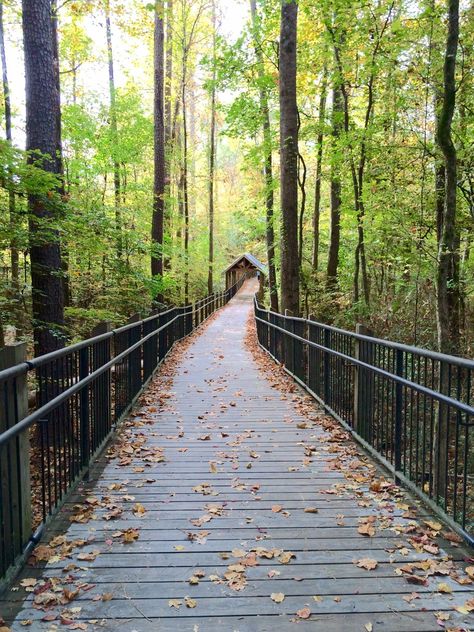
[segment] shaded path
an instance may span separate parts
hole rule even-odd
[[[299,625],[311,630],[410,630],[469,629],[463,621],[472,618],[453,609],[473,597],[468,576],[441,551],[439,555],[435,532],[442,527],[426,515],[414,524],[413,501],[405,498],[348,439],[337,424],[323,415],[270,360],[256,361],[243,341],[254,288],[250,281],[228,306],[171,358],[178,361],[174,378],[167,377],[170,361],[143,398],[143,407],[129,419],[123,437],[98,464],[84,493],[68,504],[54,523],[37,556],[38,567],[28,567],[21,575],[22,583],[38,594],[29,596],[11,629],[55,630],[65,629],[138,631],[286,630]],[[23,586],[0,601],[0,614],[9,622],[25,596]],[[467,554],[460,548],[444,549],[458,561]],[[32,598],[41,609],[30,607]],[[41,558],[50,558],[45,569]]]

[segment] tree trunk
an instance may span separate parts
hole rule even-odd
[[[119,260],[123,255],[122,231],[122,221],[120,191],[120,162],[118,156],[118,131],[116,107],[116,93],[114,71],[114,62],[111,25],[110,12],[110,0],[105,0],[105,11],[106,31],[108,62],[109,86],[110,112],[110,121],[112,145],[112,153],[114,179],[115,217],[117,236],[116,240],[117,254]]]
[[[13,182],[9,178],[8,185],[8,200],[10,231],[10,253],[12,292],[12,296],[14,303],[15,322],[17,329],[22,330],[22,311],[20,303],[21,298],[20,289],[19,262],[19,253],[17,241],[18,218],[16,211],[16,200],[14,191]],[[12,122],[11,103],[4,35],[3,10],[3,2],[0,0],[0,54],[2,66],[2,80],[4,100],[4,108],[6,140],[11,144],[12,142]],[[3,336],[3,328],[1,332]]]
[[[65,196],[63,155],[62,150],[61,108],[60,60],[59,57],[58,15],[58,5],[57,0],[51,0],[51,14],[53,41],[53,47],[54,65],[57,103],[57,113],[56,130],[57,134],[56,143],[56,160],[57,164],[56,169],[61,178],[60,182],[59,191],[64,200]],[[71,295],[69,271],[69,256],[66,245],[63,241],[61,245],[62,277],[64,298],[64,305],[69,306],[71,302]]]
[[[173,30],[173,0],[168,0],[166,14],[166,58],[165,97],[165,139],[167,148],[170,142],[172,133],[172,87],[173,65],[173,38],[172,34]]]
[[[186,54],[186,46],[183,50],[182,63],[182,91],[181,95],[182,105],[182,129],[183,133],[182,138],[182,200],[184,215],[184,301],[187,305],[189,297],[189,206],[188,183],[188,148],[187,125],[186,81],[186,67],[187,63]]]
[[[281,0],[281,20],[279,62],[280,123],[281,199],[282,225],[281,238],[281,296],[282,310],[288,310],[296,316],[299,312],[299,279],[298,256],[298,113],[296,95],[297,41],[297,16],[298,6],[296,0]]]
[[[327,90],[327,67],[325,66],[323,70],[323,77],[319,105],[317,148],[316,177],[315,180],[315,195],[313,221],[313,238],[312,261],[312,267],[314,272],[318,272],[319,262],[320,221],[321,188],[323,148],[324,134],[323,129],[325,117]]]
[[[306,206],[306,183],[307,171],[306,164],[301,154],[298,155],[298,183],[301,194],[301,200],[298,231],[298,244],[299,248],[298,253],[298,267],[301,273],[302,269],[303,250],[304,242],[304,218]]]
[[[162,277],[163,271],[163,226],[165,183],[165,151],[164,106],[164,39],[163,16],[163,1],[157,1],[155,8],[154,60],[154,186],[152,228],[152,242],[151,273],[153,277]],[[155,298],[161,303],[163,298],[161,293]]]
[[[208,265],[208,295],[212,294],[214,283],[213,277],[214,259],[214,188],[216,140],[216,89],[215,85],[216,81],[216,13],[215,0],[212,0],[212,7],[213,48],[213,62],[210,113],[211,119],[210,128],[209,165],[209,181],[208,185],[209,201],[209,242]]]
[[[50,0],[22,0],[26,88],[26,125],[27,149],[30,153],[29,162],[40,160],[43,170],[57,174],[57,162],[55,158],[58,135],[58,104],[54,60],[53,38]],[[54,350],[63,346],[64,309],[59,236],[54,226],[49,230],[45,230],[45,225],[57,217],[57,209],[54,202],[54,197],[29,195],[29,214],[30,246],[35,355],[40,355]]]
[[[268,277],[270,304],[272,310],[278,312],[278,292],[276,274],[274,225],[274,193],[272,147],[272,139],[267,89],[264,82],[265,72],[263,56],[258,36],[259,21],[257,11],[256,0],[250,0],[253,31],[253,38],[256,57],[258,66],[257,67],[260,89],[260,110],[262,118],[264,151],[264,164],[266,219],[266,240],[268,267]]]
[[[331,291],[337,289],[338,283],[339,251],[340,237],[341,193],[340,169],[335,156],[338,152],[338,143],[342,129],[343,119],[343,97],[342,92],[339,86],[333,87],[332,124],[333,152],[331,167],[330,196],[331,207],[330,218],[330,238],[328,258],[326,288]]]
[[[165,212],[163,233],[166,233],[169,240],[172,240],[172,212],[173,208],[172,193],[173,154],[172,139],[172,88],[173,66],[173,0],[168,0],[166,12],[166,53],[165,76],[164,98],[165,102],[164,109],[165,127],[164,131],[165,135]],[[171,259],[170,254],[166,252],[163,257],[163,270],[169,270],[171,266]]]
[[[437,283],[437,304],[438,344],[440,352],[454,354],[459,353],[460,336],[459,329],[459,232],[456,223],[457,163],[457,155],[451,132],[456,96],[455,69],[459,35],[459,0],[448,0],[448,30],[443,73],[444,85],[437,122],[436,139],[444,158],[445,176],[445,196],[438,256]]]

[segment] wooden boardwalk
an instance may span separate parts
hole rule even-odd
[[[254,287],[250,281],[224,310],[175,352],[142,399],[142,405],[126,424],[120,439],[95,467],[89,483],[83,485],[54,521],[30,564],[0,603],[0,613],[11,630],[53,631],[67,629],[131,632],[180,631],[282,631],[293,629],[352,631],[474,630],[473,616],[468,613],[474,606],[468,558],[473,553],[436,536],[442,526],[387,480],[373,462],[361,453],[335,422],[329,419],[269,360],[256,360],[244,341]]]

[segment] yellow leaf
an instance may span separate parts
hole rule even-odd
[[[197,605],[197,601],[194,599],[188,596],[184,596],[184,601],[187,607],[190,608],[195,608]]]

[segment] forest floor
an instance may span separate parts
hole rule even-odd
[[[284,631],[290,628],[344,632],[462,630],[474,629],[473,554],[408,494],[395,485],[374,461],[364,454],[336,421],[326,415],[257,345],[251,312],[254,283],[248,282],[236,297],[190,338],[176,346],[142,398],[139,407],[124,424],[117,439],[95,465],[89,479],[59,513],[10,592],[0,600],[0,631],[118,630],[122,632],[189,631]]]

